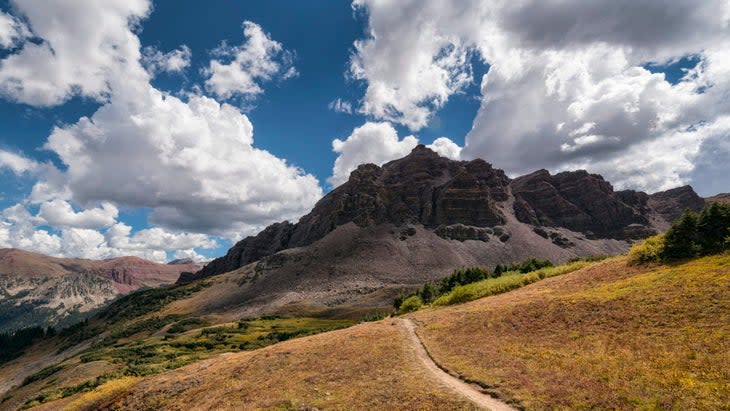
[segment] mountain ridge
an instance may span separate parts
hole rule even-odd
[[[563,172],[553,175],[544,169],[513,179],[484,160],[458,161],[445,159],[423,145],[418,145],[409,155],[382,165],[363,164],[351,173],[349,180],[326,195],[296,224],[286,221],[272,224],[255,236],[249,236],[233,246],[226,255],[213,260],[194,275],[183,275],[177,282],[184,283],[234,270],[283,250],[310,245],[345,223],[352,222],[361,227],[387,223],[395,225],[420,224],[441,234],[460,229],[448,227],[458,225],[476,228],[472,239],[483,238],[483,234],[475,234],[482,229],[493,229],[505,222],[505,210],[495,206],[513,197],[512,211],[519,221],[544,232],[546,227],[566,228],[583,234],[590,239],[638,240],[663,230],[686,209],[700,210],[705,201],[687,186],[652,194],[631,190],[614,191],[612,185],[600,176],[583,170]]]
[[[58,258],[18,249],[0,249],[0,331],[32,326],[65,325],[83,318],[85,313],[89,313],[118,296],[127,294],[143,287],[155,287],[174,283],[183,271],[196,271],[200,266],[191,262],[173,265],[160,264],[133,256],[125,256],[101,260]]]

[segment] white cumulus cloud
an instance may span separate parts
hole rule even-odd
[[[397,131],[389,122],[367,122],[361,126],[354,129],[350,136],[343,140],[337,139],[333,140],[332,145],[333,149],[338,155],[333,168],[333,174],[327,181],[334,187],[347,181],[351,172],[356,169],[358,165],[366,163],[373,163],[380,166],[385,162],[405,156],[418,144],[418,139],[412,135],[399,139]]]
[[[13,16],[0,11],[0,48],[10,48],[14,47],[27,37],[30,35],[30,34],[26,26],[19,20]]]
[[[143,49],[142,64],[153,74],[164,72],[171,73],[179,73],[189,66],[191,62],[192,52],[188,46],[182,45],[180,48],[164,53],[154,47],[148,46]]]
[[[0,168],[7,168],[17,175],[35,172],[41,169],[43,166],[39,163],[20,154],[19,154],[4,150],[0,150]]]
[[[118,215],[118,209],[112,204],[105,202],[96,208],[91,208],[80,211],[74,211],[70,203],[61,199],[56,199],[41,204],[38,217],[43,219],[49,225],[55,227],[67,227],[87,229],[97,229],[110,226],[114,224]]]
[[[13,10],[26,21],[35,38],[0,61],[0,87],[6,98],[36,106],[55,105],[75,95],[95,98],[103,103],[94,114],[54,128],[43,147],[58,156],[64,167],[42,165],[10,152],[0,152],[0,165],[16,173],[33,172],[39,179],[27,199],[20,205],[5,211],[0,229],[1,245],[29,249],[48,254],[91,258],[130,254],[163,261],[166,252],[197,255],[197,249],[217,247],[212,234],[234,239],[251,234],[273,222],[285,219],[295,220],[311,208],[323,193],[316,178],[275,155],[254,146],[254,129],[248,117],[235,107],[197,93],[178,98],[154,87],[149,81],[155,72],[181,70],[189,64],[191,51],[185,46],[165,54],[149,48],[144,58],[135,26],[151,12],[149,0],[51,1],[28,0],[15,2]],[[230,69],[246,70],[258,88],[263,80],[292,76],[291,55],[267,36],[259,26],[248,21],[243,27],[248,40],[239,47],[220,47],[217,55],[232,57]],[[119,221],[118,208],[149,208],[151,227],[133,233],[131,227]],[[212,75],[209,79],[222,94],[243,92],[239,89],[223,90],[223,77]],[[39,213],[32,215],[27,207],[39,206]]]
[[[235,96],[250,97],[263,93],[261,83],[277,78],[285,79],[296,76],[297,72],[293,65],[293,54],[283,48],[282,44],[274,40],[257,24],[247,20],[243,24],[243,33],[246,41],[240,46],[230,46],[225,42],[213,52],[220,58],[211,60],[209,66],[203,73],[208,77],[205,83],[207,89],[223,99],[228,99]]]
[[[454,142],[450,139],[446,137],[439,137],[431,144],[426,146],[437,153],[441,156],[454,160],[459,160],[461,156],[462,147],[459,146]]]
[[[0,248],[13,247],[59,257],[101,259],[132,255],[162,263],[168,261],[168,252],[173,252],[175,256],[185,255],[200,261],[204,259],[196,250],[218,248],[217,242],[206,235],[181,232],[173,232],[157,227],[141,230],[133,234],[131,227],[110,217],[117,214],[116,208],[105,203],[98,208],[76,212],[67,204],[56,203],[52,204],[45,203],[37,215],[32,215],[24,205],[17,204],[0,212]],[[57,228],[53,233],[39,226],[55,224]]]
[[[368,122],[354,129],[345,140],[336,139],[332,141],[333,150],[338,154],[334,164],[332,176],[328,178],[328,182],[334,187],[347,181],[351,172],[361,164],[370,163],[381,165],[389,161],[403,157],[410,153],[419,143],[418,137],[410,135],[400,138],[396,129],[388,122]],[[433,150],[442,156],[453,159],[459,159],[460,147],[448,138],[440,137],[427,147]]]
[[[12,54],[0,61],[0,93],[12,100],[37,106],[51,106],[60,104],[76,94],[104,101],[111,91],[109,83],[121,74],[117,68],[122,64],[129,70],[141,69],[136,63],[140,56],[140,41],[129,27],[149,14],[151,7],[147,0],[68,1],[64,0],[13,0],[13,5],[28,21],[34,37],[39,38],[42,42],[24,42],[17,53]]]
[[[317,201],[322,193],[316,178],[265,151],[253,147],[253,127],[248,118],[234,107],[203,96],[191,96],[188,103],[147,86],[144,94],[135,94],[133,100],[113,98],[90,118],[82,118],[75,124],[55,129],[45,146],[56,153],[67,166],[67,183],[75,199],[81,203],[108,201],[124,206],[152,208],[151,221],[169,227],[193,231],[220,234],[232,231],[248,233],[277,219],[296,219]]]
[[[701,143],[711,135],[702,130],[719,130],[720,118],[730,110],[730,63],[730,4],[727,0],[658,2],[626,0],[607,2],[517,0],[508,2],[461,1],[455,4],[432,0],[357,0],[354,6],[368,12],[368,37],[356,42],[350,72],[367,83],[362,112],[416,129],[425,126],[429,117],[452,95],[461,91],[471,72],[468,56],[472,52],[490,67],[481,80],[482,103],[461,153],[462,158],[483,157],[514,175],[543,167],[558,170],[578,165],[602,174],[619,185],[653,190],[688,182],[700,184],[702,177],[690,171],[717,144]],[[698,66],[685,72],[682,81],[672,85],[662,73],[652,73],[647,67],[671,66],[685,58],[698,59]],[[715,171],[705,177],[719,179]],[[643,162],[637,153],[643,152]]]

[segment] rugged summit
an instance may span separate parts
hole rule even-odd
[[[209,277],[208,286],[190,302],[198,310],[231,319],[274,313],[290,313],[335,316],[363,315],[389,309],[394,296],[406,289],[445,277],[458,267],[475,266],[491,267],[535,257],[559,263],[574,257],[625,252],[633,241],[666,229],[673,218],[688,208],[698,210],[704,202],[689,186],[650,195],[632,190],[617,191],[600,176],[583,171],[565,172],[554,175],[542,170],[512,180],[483,160],[455,161],[441,157],[424,146],[418,146],[408,156],[382,165],[364,164],[353,171],[348,181],[325,196],[297,223],[281,222],[239,242],[224,256],[214,260],[197,273],[182,275],[178,282],[185,283]]]
[[[715,202],[726,203],[730,203],[730,193],[719,193],[717,195],[705,198],[705,202],[709,204],[710,203]]]
[[[687,185],[662,192],[656,193],[649,196],[648,205],[666,220],[671,222],[679,218],[686,209],[698,211],[705,205],[705,201],[695,193],[691,186]]]
[[[495,203],[508,200],[509,179],[502,170],[495,169],[488,163],[480,159],[467,162],[456,162],[440,156],[423,145],[418,145],[408,156],[385,164],[382,168],[372,164],[363,164],[352,172],[349,180],[321,199],[310,213],[301,218],[297,225],[287,222],[275,223],[257,235],[245,239],[236,244],[225,256],[212,261],[194,276],[182,276],[182,282],[230,271],[284,249],[305,246],[319,240],[339,226],[351,222],[360,227],[364,227],[387,223],[399,226],[406,224],[419,224],[429,228],[457,224],[479,227],[490,227],[504,223],[505,217]]]
[[[352,172],[348,181],[325,196],[296,224],[285,222],[273,224],[257,235],[245,238],[230,249],[226,255],[214,260],[197,273],[180,277],[181,283],[234,270],[282,250],[309,245],[321,239],[336,228],[350,222],[360,227],[390,224],[397,226],[416,224],[432,230],[440,236],[460,240],[484,240],[485,235],[495,234],[505,240],[509,237],[501,227],[507,220],[506,214],[514,214],[518,221],[530,226],[543,237],[550,234],[544,228],[567,229],[591,239],[631,240],[645,237],[663,229],[687,208],[698,211],[705,202],[688,186],[650,195],[630,190],[616,192],[603,177],[582,170],[552,175],[545,169],[511,180],[504,173],[483,160],[455,161],[442,157],[420,144],[408,156],[388,163],[381,167],[371,164],[362,165]]]

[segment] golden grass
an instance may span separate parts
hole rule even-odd
[[[94,390],[80,395],[62,409],[65,411],[80,411],[96,409],[101,404],[128,390],[134,384],[141,378],[128,376],[113,380],[105,383]]]
[[[730,396],[730,255],[703,258],[679,265],[647,267],[628,266],[625,258],[606,261],[568,275],[552,278],[509,293],[443,309],[417,312],[414,316],[425,325],[420,333],[431,353],[439,363],[470,378],[492,386],[504,397],[514,399],[529,409],[730,409],[727,400]]]
[[[223,355],[145,380],[133,387],[131,391],[117,398],[107,409],[158,409],[183,410],[196,409],[323,409],[387,409],[391,410],[436,409],[475,409],[472,405],[454,396],[444,388],[431,381],[430,376],[421,366],[401,327],[390,320],[368,323],[347,329],[284,342],[257,351]]]

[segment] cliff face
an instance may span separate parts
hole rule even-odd
[[[590,238],[611,238],[622,239],[645,236],[653,232],[646,214],[649,210],[643,207],[641,195],[637,193],[635,199],[627,192],[615,193],[610,183],[606,182],[600,175],[590,174],[585,171],[565,172],[552,176],[545,169],[516,179],[511,184],[515,200],[515,214],[520,221],[536,226],[563,227],[586,234]],[[625,229],[630,226],[634,228],[629,232]]]
[[[663,217],[667,221],[674,221],[682,215],[686,209],[697,211],[701,209],[705,204],[704,199],[698,196],[691,186],[680,187],[661,192],[655,193],[649,196],[648,203],[650,207]]]
[[[361,228],[387,224],[395,226],[420,225],[441,237],[461,241],[472,240],[487,241],[493,236],[506,243],[511,235],[503,226],[513,218],[533,231],[561,239],[560,243],[565,249],[575,243],[564,239],[558,230],[569,230],[588,239],[634,240],[654,234],[682,213],[685,208],[699,210],[704,202],[689,186],[651,195],[630,190],[614,192],[612,185],[600,176],[583,171],[565,172],[553,175],[543,169],[511,181],[502,170],[496,169],[483,160],[455,161],[442,157],[420,144],[408,156],[388,163],[381,167],[371,164],[362,165],[352,172],[348,181],[325,196],[296,224],[285,222],[273,224],[257,235],[246,238],[230,249],[227,255],[213,261],[197,273],[183,275],[179,281],[186,282],[234,270],[283,250],[313,244],[344,224],[352,223]]]
[[[273,224],[257,235],[246,238],[230,249],[226,256],[214,260],[196,274],[181,276],[180,283],[233,270],[264,257],[285,249],[309,245],[322,238],[339,226],[352,222],[361,227],[387,223],[398,226],[406,224],[419,224],[433,229],[443,225],[461,224],[479,227],[489,227],[501,224],[505,221],[502,211],[496,207],[496,202],[508,200],[509,180],[503,171],[494,168],[488,163],[480,159],[467,162],[458,162],[441,157],[424,146],[418,146],[407,157],[385,164],[382,168],[372,164],[362,165],[352,172],[349,180],[321,199],[310,213],[301,218],[297,225],[286,222]]]

